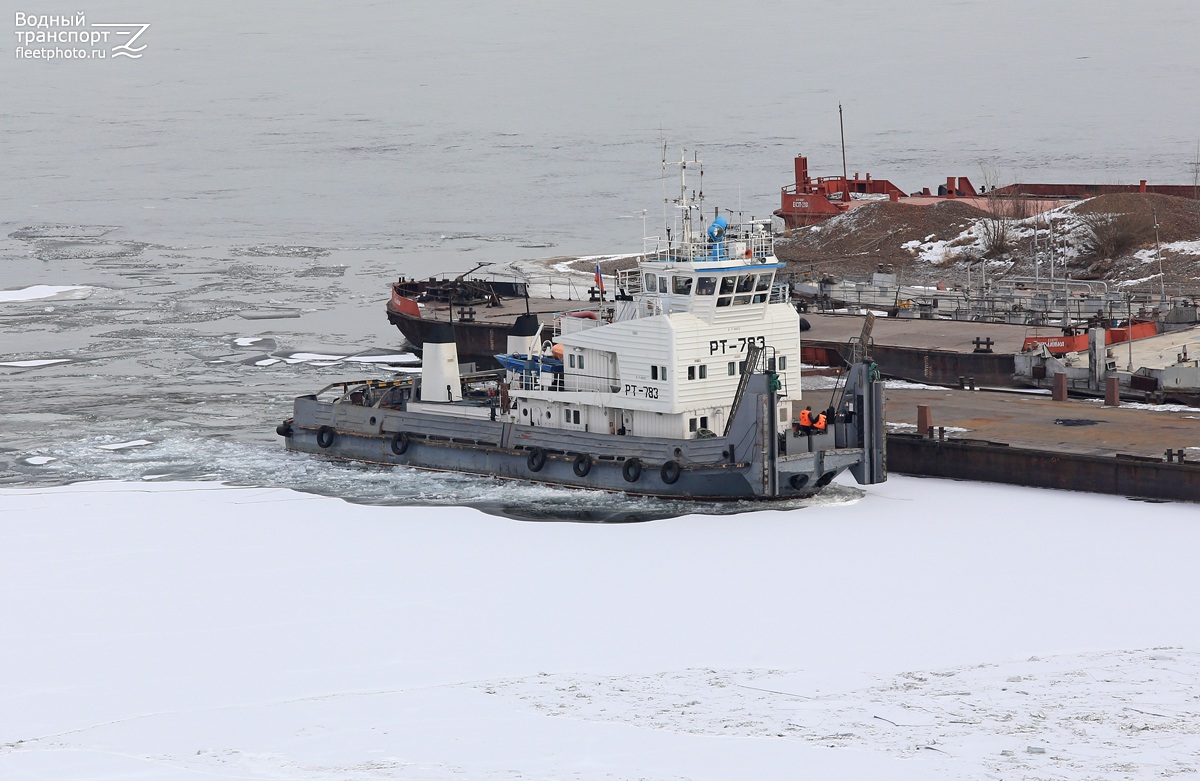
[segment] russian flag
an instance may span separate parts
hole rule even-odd
[[[595,282],[602,296],[605,292],[605,289],[599,264],[597,263],[595,267],[595,275],[594,273]]]

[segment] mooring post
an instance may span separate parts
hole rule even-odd
[[[1120,406],[1119,385],[1119,379],[1115,376],[1110,376],[1106,378],[1105,397],[1105,406],[1115,407]]]
[[[933,429],[931,411],[929,405],[917,405],[917,428],[919,433],[923,437],[933,438]]]
[[[1053,401],[1067,401],[1067,377],[1065,373],[1061,372],[1057,372],[1053,375],[1052,396]]]

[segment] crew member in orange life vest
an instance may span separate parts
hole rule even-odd
[[[822,433],[826,430],[827,418],[826,413],[823,411],[818,413],[814,422],[813,423],[813,427],[818,433]]]
[[[801,433],[808,433],[811,428],[813,422],[811,408],[812,407],[808,406],[799,413],[798,428]]]

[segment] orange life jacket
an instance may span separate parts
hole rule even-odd
[[[802,427],[810,427],[812,424],[812,418],[811,411],[807,409],[800,411],[799,420],[799,425]]]
[[[821,411],[817,416],[813,427],[820,431],[824,431],[826,428],[827,418],[825,413]]]

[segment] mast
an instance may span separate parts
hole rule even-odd
[[[682,213],[682,234],[677,238],[683,247],[693,242],[692,217],[692,209],[701,209],[703,200],[703,169],[702,162],[698,158],[698,153],[694,153],[692,162],[686,159],[686,150],[681,150],[681,157],[678,163],[666,163],[664,154],[664,170],[666,165],[678,165],[680,169],[680,197],[674,202]],[[699,168],[700,187],[694,198],[688,196],[686,174],[689,163]],[[700,218],[703,223],[703,214],[701,210]],[[671,231],[668,225],[668,236]]]
[[[842,106],[839,102],[839,123],[841,139],[841,146],[843,166],[843,181],[846,182],[846,186],[848,189],[848,171],[846,161],[843,112]]]

